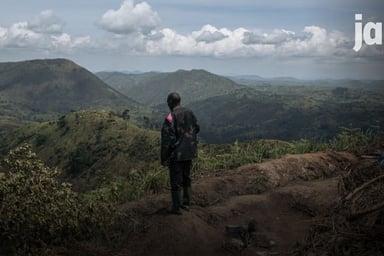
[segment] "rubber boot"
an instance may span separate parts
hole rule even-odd
[[[180,210],[180,191],[171,191],[172,201],[172,208],[170,212],[169,210],[169,213],[179,215],[183,214],[182,213]]]
[[[183,187],[183,202],[181,206],[179,207],[182,208],[184,210],[189,211],[190,201],[191,191],[191,187]]]

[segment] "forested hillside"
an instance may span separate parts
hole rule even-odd
[[[352,128],[360,128],[364,130],[381,130],[384,126],[384,102],[380,99],[384,98],[384,88],[377,85],[366,85],[357,87],[349,86],[342,87],[317,85],[303,86],[261,86],[253,88],[238,90],[229,94],[191,103],[187,106],[194,109],[202,125],[202,137],[211,142],[219,143],[224,142],[271,138],[286,140],[312,139],[325,140],[332,138],[339,132],[341,127]]]

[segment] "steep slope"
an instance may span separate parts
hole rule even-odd
[[[97,188],[104,183],[108,182],[117,177],[126,177],[132,172],[147,172],[159,166],[159,153],[160,137],[159,133],[141,128],[108,111],[79,111],[62,116],[59,120],[26,125],[19,129],[9,132],[0,133],[0,155],[4,155],[10,150],[24,143],[28,143],[32,145],[39,158],[43,160],[50,166],[56,166],[64,170],[63,178],[72,182],[77,190],[84,191]]]
[[[99,79],[93,74],[87,70],[71,61],[63,59],[49,59],[45,60],[36,60],[7,63],[0,63],[0,116],[8,116],[15,117],[22,120],[32,120],[36,119],[45,120],[67,113],[71,110],[88,109],[114,109],[131,108],[138,105],[137,103],[112,88]]]
[[[210,73],[204,70],[193,70],[189,71],[179,70],[175,72],[165,73],[124,74],[120,73],[98,73],[98,76],[111,86],[125,94],[146,105],[157,106],[155,105],[163,104],[169,92],[176,91],[183,95],[184,103],[186,104],[193,101],[206,99],[213,96],[224,95],[237,89],[242,87],[231,80],[227,78]]]

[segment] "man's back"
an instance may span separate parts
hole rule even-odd
[[[197,157],[197,134],[200,129],[195,116],[191,110],[184,107],[178,106],[170,113],[164,121],[162,132],[162,161],[166,161],[168,159],[175,161],[182,161],[191,160]]]
[[[174,156],[176,161],[190,160],[197,157],[197,134],[200,128],[197,123],[196,117],[190,109],[182,107],[178,107],[173,110],[174,122],[176,135],[175,150],[175,154]]]

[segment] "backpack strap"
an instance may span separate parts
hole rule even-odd
[[[167,115],[166,119],[171,123],[173,123],[173,116],[171,112]]]

